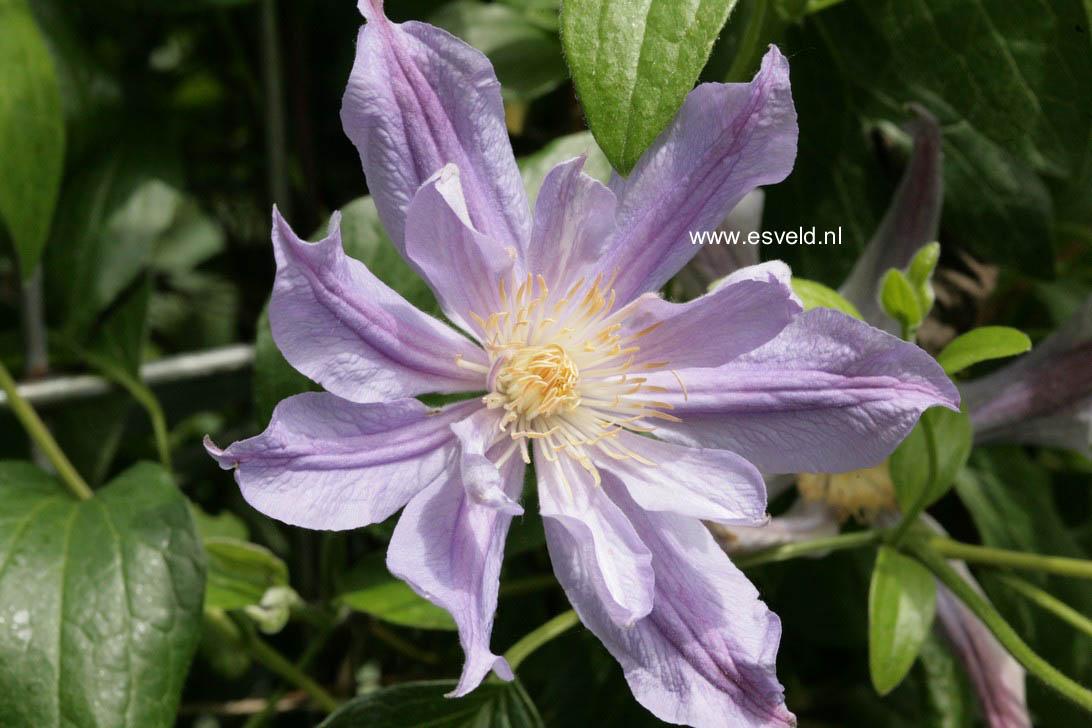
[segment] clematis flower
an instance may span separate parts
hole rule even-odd
[[[655,293],[694,253],[686,231],[714,225],[752,188],[784,179],[793,164],[797,131],[785,58],[771,47],[752,83],[699,85],[630,175],[604,185],[581,173],[582,158],[562,162],[546,176],[532,216],[505,131],[499,85],[484,55],[427,23],[390,23],[377,0],[359,4],[366,19],[341,112],[346,132],[357,147],[378,212],[395,246],[431,286],[454,329],[416,310],[342,250],[336,215],[325,240],[305,243],[274,210],[273,241],[278,270],[269,312],[274,339],[290,364],[328,390],[289,397],[276,408],[267,431],[222,450],[207,441],[209,453],[234,474],[244,496],[257,509],[284,522],[314,529],[351,529],[384,520],[404,506],[386,554],[389,570],[454,617],[466,659],[454,696],[468,693],[491,671],[512,680],[511,670],[489,645],[505,537],[519,504],[525,468],[533,462],[553,569],[580,618],[621,664],[635,697],[661,720],[698,726],[786,726],[795,724],[774,671],[781,624],[701,523],[756,524],[767,518],[761,467],[849,469],[882,462],[929,405],[956,406],[958,394],[935,362],[916,347],[836,312],[801,312],[782,263],[742,269],[711,294],[685,304],[669,303]],[[413,397],[429,392],[478,394],[440,408],[429,408]]]
[[[879,227],[839,291],[858,308],[867,322],[891,332],[898,331],[898,324],[884,313],[877,301],[881,277],[890,268],[905,268],[919,249],[935,239],[943,197],[940,130],[934,118],[920,106],[912,105],[916,117],[907,125],[914,142],[913,155]],[[882,526],[894,526],[899,518],[887,462],[875,467],[844,472],[800,472],[794,479],[781,475],[767,478],[772,498],[796,484],[800,497],[782,514],[759,526],[749,527],[712,525],[715,535],[729,553],[743,553],[761,548],[835,535],[848,517]],[[1030,406],[1050,413],[1062,403],[1056,395],[1044,409],[1042,399],[1031,396],[1037,381],[1041,390],[1054,392],[1081,379],[1077,371],[1091,371],[1092,304],[1088,304],[1067,328],[1047,342],[1046,353],[1022,366],[1014,365],[962,390],[975,426],[976,438],[1002,432],[1070,432],[1062,426],[1050,427],[1055,418],[1046,419],[1042,425],[1029,427],[1020,421],[1031,414]],[[1025,671],[977,617],[949,589],[937,581],[937,624],[970,678],[989,728],[1031,728],[1025,694]],[[1092,421],[1092,397],[1083,403],[1065,407],[1071,417]],[[981,589],[963,561],[950,563],[980,593]],[[945,533],[939,523],[924,513],[921,521],[939,533]],[[1067,384],[1049,386],[1051,381]],[[1068,370],[1072,376],[1058,376]]]
[[[988,375],[965,383],[961,388],[965,395],[977,443],[984,444],[1005,442],[1042,445],[1074,450],[1092,458],[1092,297],[1088,297],[1066,323],[1026,355]]]

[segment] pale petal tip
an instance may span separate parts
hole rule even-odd
[[[385,19],[385,15],[383,5],[383,0],[358,0],[357,7],[359,11],[367,21],[372,22]]]
[[[208,454],[216,460],[224,470],[228,470],[234,467],[236,463],[230,458],[226,456],[225,451],[216,445],[212,440],[210,436],[206,434],[203,439],[203,444]]]

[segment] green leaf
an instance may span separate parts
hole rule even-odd
[[[918,297],[906,275],[893,268],[888,270],[883,279],[880,293],[881,305],[886,314],[900,323],[903,331],[903,338],[911,339],[913,332],[921,322],[924,316]]]
[[[410,726],[427,726],[431,728],[542,728],[543,722],[531,700],[518,682],[506,683],[486,682],[465,697],[454,699],[442,697],[456,687],[455,681],[429,681],[392,686],[351,700],[321,723],[319,728],[406,728]]]
[[[203,542],[207,538],[220,537],[232,538],[245,541],[249,536],[249,531],[244,521],[233,513],[226,509],[215,515],[208,514],[199,506],[191,501],[187,501],[198,533]]]
[[[60,324],[67,335],[79,340],[103,311],[139,277],[153,257],[159,238],[171,230],[184,198],[173,183],[177,179],[176,159],[164,145],[140,138],[126,139],[113,148],[106,149],[67,182],[60,206],[64,210],[53,229],[45,260],[46,288],[49,292],[51,308],[61,319]]]
[[[505,100],[530,101],[555,89],[568,78],[568,71],[563,58],[556,27],[551,31],[543,28],[535,17],[503,4],[486,4],[476,0],[457,0],[443,6],[429,17],[429,22],[450,32],[483,52],[489,59],[501,84],[501,90]]]
[[[736,0],[700,0],[691,4],[672,0],[562,0],[562,44],[591,131],[611,163],[621,174],[628,174],[648,146],[673,118],[706,62],[718,34]]]
[[[1001,326],[988,326],[974,329],[959,336],[950,342],[938,355],[937,360],[947,374],[952,375],[974,364],[984,361],[1012,356],[1028,351],[1031,347],[1031,342],[1028,336],[1017,329]]]
[[[946,493],[970,454],[973,438],[969,417],[963,412],[956,412],[940,407],[933,407],[924,412],[917,425],[892,454],[889,465],[897,503],[904,513],[909,513],[920,503],[920,508],[926,508]]]
[[[220,536],[210,536],[202,540],[207,556],[207,580],[204,608],[239,609],[247,606],[260,604],[263,596],[270,587],[288,585],[288,570],[285,562],[263,546],[235,538]]]
[[[337,600],[353,609],[401,626],[441,630],[456,630],[456,625],[447,611],[432,604],[415,593],[408,585],[392,576],[387,570],[382,552],[365,558],[349,571],[336,577]]]
[[[975,724],[976,698],[972,690],[964,667],[952,653],[948,643],[939,635],[937,630],[932,630],[922,644],[918,655],[924,691],[928,700],[928,727],[933,728],[972,728]]]
[[[83,502],[72,499],[57,481],[27,463],[0,463],[0,487],[5,505],[0,511],[0,644],[0,709],[6,728],[38,728],[67,725],[149,728],[174,726],[182,683],[199,635],[204,581],[204,559],[185,500],[164,470],[150,463],[137,464]]]
[[[27,277],[34,271],[47,238],[61,180],[64,150],[64,120],[56,71],[44,40],[24,0],[0,0],[0,66],[3,76],[0,85],[0,147],[3,151],[3,161],[0,170],[0,215],[11,236],[23,276]]]
[[[936,588],[933,576],[923,565],[887,546],[881,546],[878,551],[869,592],[869,664],[873,684],[878,693],[885,695],[895,688],[907,674],[931,628],[936,608]]]
[[[818,282],[802,278],[792,277],[792,288],[794,292],[801,300],[805,311],[820,307],[834,309],[859,319],[863,317],[853,304],[832,288]]]
[[[543,181],[552,168],[559,163],[581,155],[586,155],[583,172],[593,178],[606,183],[610,177],[611,169],[610,164],[590,132],[581,132],[556,138],[535,153],[519,158],[517,162],[530,203],[533,208]]]

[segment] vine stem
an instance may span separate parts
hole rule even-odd
[[[574,610],[569,610],[554,617],[520,639],[504,654],[504,658],[514,672],[527,657],[540,647],[569,629],[578,623],[578,618]]]
[[[20,422],[30,438],[34,442],[56,470],[58,476],[79,499],[88,499],[93,496],[93,492],[71,463],[34,409],[18,393],[16,383],[4,365],[0,361],[0,387],[6,392],[12,411]]]
[[[308,694],[315,702],[328,712],[332,713],[340,707],[339,701],[305,673],[264,641],[254,632],[253,627],[248,625],[241,630],[241,642],[251,657],[288,682],[298,687]]]
[[[880,532],[870,530],[842,534],[818,539],[774,546],[731,558],[736,567],[744,569],[764,564],[788,560],[802,556],[832,551],[869,546],[880,541]]]
[[[928,539],[928,545],[936,552],[945,557],[992,566],[1048,573],[1078,578],[1092,579],[1092,561],[1058,556],[1050,556],[962,543],[945,537],[935,536]]]
[[[1029,600],[1086,634],[1092,637],[1092,620],[1082,614],[1039,587],[1021,578],[1006,574],[998,574],[996,578]]]
[[[1032,650],[987,600],[970,586],[947,562],[944,556],[932,547],[932,541],[925,539],[909,539],[904,548],[924,565],[978,617],[1012,656],[1026,669],[1050,687],[1088,711],[1092,711],[1092,691],[1079,684],[1066,676]]]

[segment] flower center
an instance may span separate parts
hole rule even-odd
[[[563,347],[556,343],[543,346],[532,346],[519,349],[505,364],[496,378],[494,388],[496,392],[507,398],[506,408],[511,415],[532,420],[540,415],[552,415],[560,411],[570,411],[580,403],[580,396],[576,389],[579,379],[579,369]]]
[[[635,362],[639,339],[660,325],[654,325],[634,334],[624,331],[625,310],[615,311],[616,296],[609,281],[604,283],[601,275],[589,284],[583,278],[566,290],[551,292],[542,276],[529,276],[517,282],[512,296],[501,279],[498,286],[500,309],[484,318],[470,311],[490,360],[488,369],[457,359],[458,365],[481,370],[486,376],[489,392],[482,401],[490,409],[504,408],[498,426],[514,440],[497,462],[498,466],[518,450],[525,462],[530,462],[527,442],[539,441],[538,452],[553,465],[562,454],[571,457],[591,473],[598,484],[599,475],[589,456],[593,448],[615,459],[633,459],[654,466],[618,441],[621,431],[651,432],[646,418],[678,419],[665,412],[671,406],[639,395],[667,390],[647,384],[641,373],[666,367],[668,362]]]

